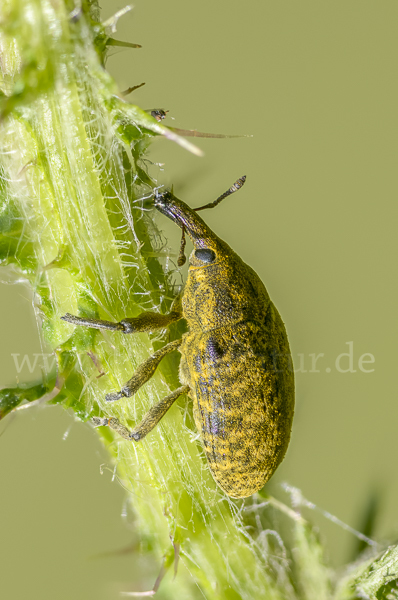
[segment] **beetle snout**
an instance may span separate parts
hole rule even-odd
[[[186,204],[173,195],[174,194],[168,190],[161,193],[155,193],[154,205],[157,210],[172,220],[188,234],[196,248],[206,248],[210,240],[214,240],[218,238],[208,227],[198,214]]]
[[[167,190],[164,191],[160,193],[156,188],[154,196],[154,200],[155,206],[163,203],[164,199],[167,194],[171,195],[169,191]]]
[[[167,190],[161,193],[155,192],[154,205],[157,210],[169,218],[179,223],[178,215],[176,213],[173,200],[174,200],[174,197],[170,191]]]
[[[161,193],[155,192],[154,207],[160,212],[175,222],[179,227],[184,228],[190,236],[192,232],[192,214],[195,214],[187,205],[173,195],[172,191],[166,190]]]
[[[154,200],[154,206],[158,209],[160,210],[168,204],[168,200],[170,201],[171,197],[171,193],[167,190],[161,193],[160,194],[158,190],[155,191]]]

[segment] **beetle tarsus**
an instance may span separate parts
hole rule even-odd
[[[93,425],[96,427],[103,426],[107,426],[109,421],[109,419],[108,418],[94,417],[93,416],[92,421]]]
[[[111,393],[107,394],[105,398],[106,402],[113,402],[119,400],[126,395],[121,391],[119,392]]]

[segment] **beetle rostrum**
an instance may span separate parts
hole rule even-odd
[[[63,319],[72,323],[128,333],[158,329],[182,318],[187,321],[188,331],[181,339],[168,343],[146,360],[119,392],[108,394],[107,399],[113,401],[132,395],[151,377],[160,361],[168,353],[178,349],[181,355],[179,370],[180,387],[152,407],[132,432],[116,419],[98,418],[94,420],[96,425],[108,425],[127,439],[138,441],[150,432],[179,396],[185,393],[192,399],[195,423],[200,435],[210,470],[217,484],[232,498],[244,498],[258,491],[270,478],[284,457],[289,442],[294,409],[294,374],[286,331],[281,318],[258,275],[222,240],[211,230],[197,213],[167,190],[155,197],[155,207],[163,214],[175,222],[191,239],[194,249],[190,256],[187,281],[181,294],[173,303],[170,313],[166,315],[149,312],[114,323],[65,315]],[[242,187],[246,178],[241,178],[224,194],[206,208],[214,207],[220,200]]]

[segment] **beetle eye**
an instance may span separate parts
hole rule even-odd
[[[197,249],[199,250],[195,250],[195,256],[200,260],[205,263],[211,263],[216,259],[216,255],[214,251],[210,249]]]

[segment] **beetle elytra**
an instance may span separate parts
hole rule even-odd
[[[68,314],[61,318],[73,324],[128,333],[163,328],[182,318],[186,319],[189,330],[180,339],[167,344],[142,363],[120,392],[109,394],[105,399],[112,401],[133,395],[151,377],[162,358],[177,348],[181,354],[179,373],[181,386],[152,407],[132,432],[116,419],[94,418],[95,425],[108,425],[127,439],[138,441],[151,431],[179,396],[186,393],[192,398],[194,416],[211,472],[218,485],[232,498],[244,498],[258,491],[270,478],[284,457],[289,442],[294,409],[294,374],[286,331],[281,318],[259,277],[226,243],[216,236],[197,213],[167,190],[155,197],[155,207],[179,226],[191,239],[194,249],[190,256],[187,281],[180,296],[174,301],[169,314],[163,315],[152,312],[144,312],[136,318],[126,318],[118,323],[77,317]],[[213,203],[199,208],[210,208],[243,185],[246,178],[242,178]]]

